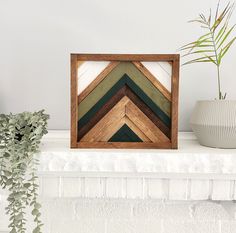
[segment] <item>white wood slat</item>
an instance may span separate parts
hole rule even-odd
[[[167,62],[142,62],[142,63],[156,78],[167,90],[171,92],[171,84],[172,66]]]
[[[78,68],[78,94],[80,94],[95,78],[107,67],[110,62],[108,61],[86,61],[88,62],[83,62]]]

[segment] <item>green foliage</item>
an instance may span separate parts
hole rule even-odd
[[[9,223],[10,233],[26,233],[25,223],[26,224],[25,214],[26,208],[29,205],[32,209],[32,213],[36,226],[32,233],[41,233],[41,229],[42,223],[40,219],[40,205],[37,200],[38,194],[38,188],[36,170],[38,162],[36,155],[39,151],[39,146],[42,136],[47,133],[46,127],[49,116],[45,114],[43,110],[41,111],[32,113],[26,112],[14,115],[13,114],[5,115],[1,114],[0,117],[0,185],[9,191],[8,202],[9,203],[6,209],[6,213],[10,215],[10,225]]]
[[[218,95],[219,99],[226,99],[226,92],[223,96],[221,90],[220,67],[223,59],[233,44],[236,39],[236,37],[230,37],[234,29],[235,25],[231,26],[228,24],[234,9],[234,5],[229,2],[224,9],[220,13],[219,2],[215,12],[212,16],[211,9],[208,16],[203,14],[199,14],[199,18],[189,21],[194,22],[199,24],[206,32],[200,37],[195,41],[185,45],[180,49],[185,52],[183,57],[187,57],[191,56],[191,58],[182,65],[186,65],[196,63],[211,63],[215,65],[217,69],[218,91]],[[192,56],[196,56],[193,59]]]

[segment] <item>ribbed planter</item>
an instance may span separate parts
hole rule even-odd
[[[190,122],[192,128],[200,144],[205,146],[217,148],[236,148],[236,101],[220,100],[213,100],[211,101],[198,101],[195,106]]]

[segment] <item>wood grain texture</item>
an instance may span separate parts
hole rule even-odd
[[[127,87],[125,91],[126,96],[128,96],[130,100],[132,100],[137,107],[155,124],[169,139],[170,137],[170,128],[164,124],[160,118],[153,112],[151,108],[150,108],[134,93],[131,89]]]
[[[135,130],[135,127],[131,128],[139,135],[139,131],[140,131],[150,140],[155,143],[158,142],[165,142],[170,140],[155,126],[155,124],[151,122],[149,118],[140,110],[138,108],[129,98],[125,96],[92,128],[80,141],[88,141],[92,142],[99,141],[107,141],[116,133],[119,128],[125,124],[125,117],[126,115],[129,119],[139,130]]]
[[[125,106],[129,101],[128,97],[123,97],[103,118],[83,137],[82,137],[80,141],[82,142],[84,141],[88,142],[101,141],[108,141],[117,130],[125,123],[123,119],[125,115]]]
[[[120,62],[115,61],[114,62],[110,62],[108,66],[91,82],[86,89],[83,90],[78,97],[78,103],[79,103],[86,98],[95,87],[110,73],[119,63]]]
[[[121,89],[116,92],[115,93],[96,113],[91,117],[85,125],[78,125],[78,141],[104,116],[118,103],[120,99],[121,99],[125,96],[129,97],[139,109],[141,109],[146,116],[169,138],[170,138],[170,130],[154,112],[126,85],[124,85]]]
[[[129,86],[130,89],[147,105],[160,119],[166,126],[170,128],[171,122],[170,118],[153,102],[151,98],[150,98],[143,92],[141,88],[140,88],[125,74],[105,95],[79,120],[79,124],[82,128],[102,107],[112,96],[116,94],[117,91],[125,85]]]
[[[78,79],[78,84],[79,82],[78,89],[78,96],[96,77],[111,63],[108,61],[83,61],[83,64],[79,67],[77,71]],[[81,62],[80,60],[79,62]]]
[[[141,63],[155,78],[156,76],[158,80],[171,94],[171,85],[172,69],[172,65],[168,62],[149,62],[143,61],[139,63]]]
[[[137,134],[140,139],[144,142],[151,142],[151,141],[138,127],[127,117],[125,117],[125,124],[127,124],[130,129]]]
[[[126,104],[125,114],[146,136],[154,143],[161,142],[169,142],[170,140],[166,135],[162,133],[160,129],[156,127],[156,125],[152,122],[150,120],[132,101],[130,101]]]
[[[83,61],[77,61],[77,69],[85,62]]]
[[[96,113],[97,114],[92,114],[92,116],[91,118],[88,116],[89,117],[87,123],[84,125],[78,124],[78,141],[80,141],[83,136],[96,124],[115,106],[125,95],[126,97],[125,92],[126,88],[124,85],[123,88],[120,89],[110,98],[109,99]]]
[[[178,147],[178,107],[179,89],[179,72],[180,60],[180,56],[178,55],[177,54],[175,58],[173,61],[172,83],[172,103],[171,122],[172,120],[171,127],[171,135],[172,149],[177,149]]]
[[[117,148],[122,149],[122,148],[135,149],[150,149],[148,148],[157,149],[166,149],[177,148],[178,117],[178,95],[179,65],[179,54],[72,54],[71,57],[71,148],[108,148],[113,149]],[[76,103],[75,99],[73,100],[72,96],[74,96],[73,90],[77,89],[77,83],[72,80],[77,79],[77,74],[74,73],[72,67],[77,67],[73,65],[74,60],[81,61],[132,61],[130,62],[137,61],[141,62],[144,61],[149,61],[168,62],[173,67],[172,72],[172,77],[171,86],[172,94],[171,98],[172,102],[171,107],[171,118],[172,116],[171,125],[171,142],[160,142],[156,143],[148,142],[139,143],[129,142],[91,142],[77,142],[76,145],[73,142],[77,141],[77,127],[72,126],[76,126],[78,121],[77,114],[73,113],[73,111],[78,111],[78,105],[74,103]],[[77,95],[75,98],[78,100]],[[72,59],[73,56],[76,59]]]
[[[99,148],[116,149],[171,149],[172,147],[171,142],[161,142],[157,143],[147,142],[140,143],[140,142],[101,142],[78,142],[77,144],[77,148],[89,148],[91,149],[96,148],[101,149]]]
[[[158,82],[158,77],[155,77],[146,67],[145,68],[141,62],[133,62],[134,65],[146,76],[159,91],[170,101],[171,101],[171,93],[165,88],[159,80]]]
[[[178,56],[177,54],[74,54],[77,56],[77,60],[86,61],[168,61],[166,62],[170,61],[170,62],[176,59]]]
[[[83,101],[79,103],[79,119],[85,115],[102,97],[106,93],[112,88],[118,80],[122,78],[123,75],[128,75],[136,85],[138,85],[149,98],[151,98],[154,103],[168,116],[170,116],[170,102],[143,74],[139,71],[135,65],[129,62],[122,62],[112,70],[106,77],[103,81],[98,84],[95,88]]]
[[[109,142],[143,142],[134,131],[133,131],[129,128],[127,124],[125,124],[113,135],[112,136],[108,141]]]
[[[77,146],[77,130],[78,114],[78,110],[77,105],[78,107],[77,98],[77,56],[75,55],[71,55],[71,95],[71,141],[70,139],[71,148],[76,148]]]

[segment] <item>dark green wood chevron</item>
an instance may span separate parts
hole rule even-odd
[[[125,123],[109,140],[109,142],[142,142],[142,140],[128,127]]]
[[[166,126],[170,128],[171,122],[170,118],[153,102],[151,98],[150,98],[144,93],[140,87],[136,85],[130,77],[126,74],[125,74],[97,103],[80,119],[78,123],[78,127],[82,127],[89,122],[89,121],[96,113],[111,97],[117,93],[117,91],[125,85],[129,86],[130,89],[153,111],[162,121]]]

